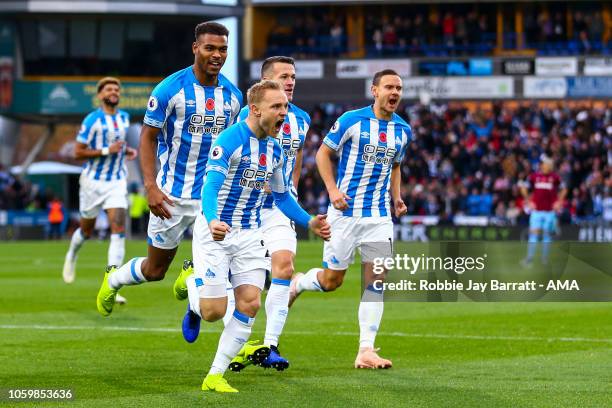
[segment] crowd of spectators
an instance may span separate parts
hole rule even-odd
[[[464,15],[448,11],[442,14],[430,14],[396,15],[392,18],[368,14],[366,18],[365,29],[366,52],[368,56],[433,55],[465,54],[474,55],[491,54],[495,40],[495,33],[492,27],[492,15],[470,11]]]
[[[451,222],[456,215],[487,216],[499,224],[523,224],[528,218],[524,201],[519,190],[519,182],[525,180],[530,172],[537,170],[542,154],[552,158],[568,192],[561,215],[561,221],[565,223],[594,219],[602,215],[612,199],[612,108],[600,109],[590,107],[570,108],[560,103],[554,109],[533,105],[511,108],[500,102],[487,111],[481,110],[471,111],[459,104],[422,106],[418,104],[402,107],[401,114],[412,126],[414,138],[408,148],[402,167],[402,196],[408,207],[408,215],[434,215],[440,217],[440,222]],[[325,134],[335,119],[351,106],[322,105],[311,113],[312,123],[305,145],[303,173],[299,188],[301,202],[312,212],[326,212],[328,197],[316,170],[315,154]]]
[[[441,5],[435,13],[418,5],[406,6],[367,7],[364,13],[364,50],[349,49],[347,38],[347,24],[345,16],[333,8],[309,8],[297,15],[290,9],[280,10],[278,20],[268,37],[266,55],[290,55],[296,58],[339,57],[351,51],[364,51],[367,57],[402,56],[443,56],[466,55],[491,55],[497,43],[497,7],[475,7],[465,4]],[[600,5],[593,3],[591,9],[581,9],[574,5],[550,3],[548,8],[525,8],[523,14],[523,47],[538,50],[540,54],[555,55],[600,53],[611,50],[609,44],[604,43],[606,28]],[[507,50],[518,47],[518,37],[514,21],[514,10],[510,8],[511,14],[505,23],[502,42]],[[569,8],[571,24],[565,7]]]
[[[572,13],[572,28],[570,33],[565,13],[560,11],[552,12],[527,13],[524,18],[525,34],[527,47],[537,49],[544,53],[559,54],[574,54],[579,53],[588,54],[601,52],[606,46],[603,42],[605,27],[604,20],[601,12],[597,10],[591,11],[576,11]]]
[[[297,15],[291,22],[285,21],[279,21],[269,34],[267,40],[266,56],[279,55],[289,55],[295,58],[332,57],[341,56],[347,52],[346,22],[343,16],[334,17],[330,14],[322,13],[317,13],[305,16]]]

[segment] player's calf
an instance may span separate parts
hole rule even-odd
[[[342,285],[344,277],[346,270],[331,270],[326,268],[321,271],[323,272],[318,274],[318,279],[321,287],[323,291],[334,291]]]
[[[156,263],[152,262],[148,259],[142,264],[142,272],[145,277],[147,281],[159,281],[164,279],[165,275],[169,268],[169,264],[163,263]]]

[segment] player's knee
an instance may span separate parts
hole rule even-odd
[[[81,236],[82,235],[84,239],[90,239],[93,233],[93,226],[92,228],[81,226],[80,228],[81,232]]]
[[[293,262],[289,259],[274,264],[272,274],[274,278],[289,280],[292,276],[294,272]]]
[[[205,308],[201,308],[201,312],[203,320],[210,322],[214,322],[219,320],[223,318],[225,314],[226,309],[220,304],[215,304],[213,305],[209,305]]]
[[[236,299],[236,304],[235,308],[247,316],[254,317],[257,313],[261,305],[260,298],[259,296],[251,299],[242,299],[240,300]]]

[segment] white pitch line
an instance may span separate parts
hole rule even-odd
[[[562,342],[612,343],[612,339],[604,338],[560,337],[513,336],[495,336],[452,334],[416,333],[393,332],[387,333],[383,332],[379,335],[384,336],[415,338],[456,339],[466,340],[523,341]],[[40,330],[59,331],[80,330],[93,331],[97,330],[108,331],[145,332],[179,333],[181,330],[177,328],[171,328],[108,326],[67,326],[45,325],[0,325],[0,330]],[[285,333],[288,335],[320,335],[322,332],[306,331],[290,331]],[[325,335],[346,336],[358,336],[357,332],[326,332]],[[202,332],[216,333],[221,330],[202,329]]]

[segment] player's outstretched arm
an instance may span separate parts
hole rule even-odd
[[[141,158],[140,163],[146,192],[148,201],[148,205],[152,213],[158,217],[165,219],[171,218],[171,214],[164,203],[174,207],[172,200],[161,191],[157,185],[155,176],[156,164],[157,137],[160,129],[145,124],[142,128],[140,136],[140,141],[139,150]]]
[[[202,211],[208,223],[212,236],[215,241],[222,241],[227,233],[230,231],[230,226],[226,223],[218,219],[218,211],[217,198],[220,190],[225,180],[226,175],[218,171],[210,170],[206,174],[206,180],[203,188],[202,197]]]
[[[348,195],[340,191],[336,185],[333,166],[332,157],[336,154],[335,151],[325,144],[322,144],[319,149],[316,155],[316,161],[319,173],[325,185],[328,192],[331,204],[338,210],[344,210],[348,208],[347,200],[351,199]]]

